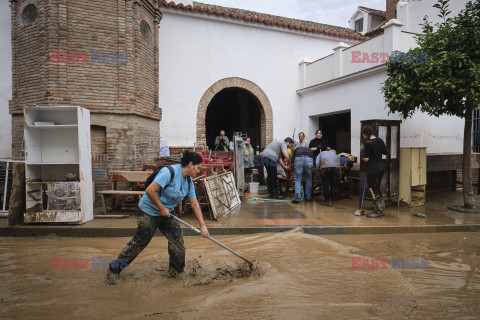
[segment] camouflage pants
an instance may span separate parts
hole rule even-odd
[[[118,273],[122,270],[117,267],[120,265],[119,261],[127,261],[129,265],[140,253],[148,244],[152,239],[157,228],[168,239],[169,267],[179,273],[184,271],[185,263],[185,250],[183,236],[179,223],[172,217],[168,218],[161,216],[152,216],[143,212],[139,209],[137,218],[138,224],[138,228],[134,237],[129,241],[116,260],[110,264],[110,270]]]

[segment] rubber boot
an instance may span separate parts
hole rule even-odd
[[[383,215],[381,211],[379,209],[379,199],[375,199],[374,202],[374,212],[366,215],[366,217],[371,218],[381,218]]]
[[[107,272],[104,282],[110,285],[117,285],[119,282],[119,273],[117,272],[111,271],[113,270],[108,269]]]
[[[366,217],[371,218],[381,218],[382,216],[382,214],[380,213],[375,212],[373,213],[367,214]]]
[[[385,216],[384,212],[385,208],[385,204],[384,197],[378,197],[378,199],[375,204],[375,211],[383,216]]]

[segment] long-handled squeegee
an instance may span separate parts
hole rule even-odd
[[[254,264],[239,254],[221,243],[209,236],[207,236],[207,238],[223,248],[240,258],[247,262],[250,266],[252,268]],[[196,232],[200,234],[201,234],[201,231],[176,216],[172,214],[171,214],[176,220],[185,225]]]

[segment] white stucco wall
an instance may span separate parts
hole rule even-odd
[[[159,85],[159,104],[162,109],[161,140],[167,140],[169,146],[191,146],[196,140],[196,124],[197,110],[201,97],[210,86],[219,80],[230,77],[239,77],[253,82],[261,88],[269,99],[272,106],[274,119],[274,139],[282,139],[291,135],[295,127],[299,130],[301,118],[299,110],[299,96],[295,93],[299,86],[299,62],[303,59],[310,60],[332,53],[332,49],[340,40],[353,45],[351,42],[339,39],[324,39],[301,32],[291,33],[264,28],[253,23],[246,25],[199,18],[200,14],[180,15],[165,10],[160,26],[159,41],[160,80]]]
[[[302,125],[307,127],[310,137],[317,128],[318,122],[316,116],[351,109],[351,145],[353,154],[358,156],[360,144],[360,120],[383,119],[401,120],[397,115],[389,115],[380,89],[386,78],[385,70],[366,76],[362,76],[377,64],[361,63],[351,64],[351,51],[355,50],[369,53],[374,52],[389,52],[393,50],[407,51],[416,45],[412,34],[398,31],[401,29],[386,29],[385,34],[343,51],[344,62],[342,75],[351,75],[349,81],[337,81],[329,86],[323,85],[321,79],[332,81],[339,77],[325,79],[318,74],[319,70],[307,65],[305,78],[316,80],[307,84],[314,85],[316,89],[301,92]],[[463,149],[463,136],[464,120],[457,117],[443,116],[436,118],[423,113],[417,112],[414,116],[403,121],[401,125],[401,147],[427,147],[427,153],[439,153],[454,152],[461,153]],[[433,8],[434,0],[424,0],[398,4],[398,18],[403,25],[401,31],[421,32],[419,25],[426,14],[435,22],[439,22],[440,18],[436,16],[438,10]],[[465,6],[467,0],[455,0],[450,3],[451,17],[457,15]],[[322,67],[329,69],[333,67],[333,62]]]
[[[12,50],[11,43],[11,33],[10,12],[9,1],[0,1],[0,158],[6,158],[11,157],[11,118],[8,106],[12,94],[11,55]]]
[[[428,16],[428,21],[435,23],[444,21],[438,16],[439,10],[432,6],[437,3],[437,0],[422,0],[420,1],[408,1],[410,2],[400,1],[397,5],[397,19],[401,21],[405,24],[405,30],[410,32],[419,33],[423,32],[422,31],[421,23],[422,25],[424,16]],[[450,0],[448,10],[452,11],[447,17],[453,18],[455,16],[466,7],[466,3],[470,0]]]
[[[352,154],[358,156],[360,149],[360,120],[381,119],[401,120],[398,115],[388,115],[383,96],[380,90],[382,84],[386,78],[385,70],[378,73],[303,94],[301,99],[302,127],[306,127],[309,137],[313,137],[319,123],[316,116],[346,110],[351,110],[351,148]],[[401,125],[401,147],[427,147],[427,153],[462,152],[463,130],[464,120],[456,117],[444,116],[437,118],[420,113],[416,113],[413,117],[403,121]]]

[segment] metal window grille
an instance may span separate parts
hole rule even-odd
[[[472,152],[475,153],[480,153],[480,108],[478,108],[473,111],[472,128]]]

